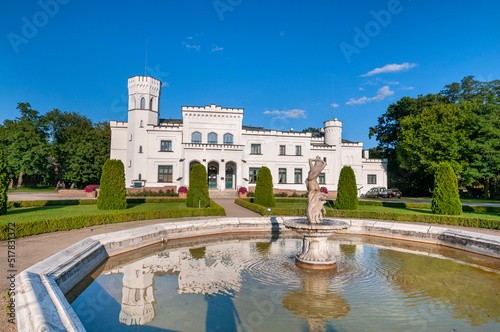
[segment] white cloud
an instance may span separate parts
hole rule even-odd
[[[339,104],[335,103],[333,103],[330,105],[334,108],[340,107],[339,106]]]
[[[191,36],[187,37],[186,39],[190,40],[194,38]]]
[[[415,88],[413,87],[407,87],[405,86],[400,88],[403,90],[412,90]]]
[[[285,32],[283,31],[281,32],[280,33],[281,38],[282,37],[285,36]]]
[[[362,91],[366,90],[362,87],[359,87],[360,92],[361,91]]]
[[[211,51],[212,52],[218,51],[222,51],[223,49],[223,47],[220,47],[213,45],[213,47]]]
[[[161,87],[169,87],[169,83],[165,81],[161,83]]]
[[[376,68],[363,75],[359,75],[362,77],[366,77],[371,76],[382,73],[397,72],[407,70],[417,66],[417,64],[416,63],[412,63],[404,62],[406,63],[398,64],[388,64],[380,68]]]
[[[199,51],[201,47],[199,46],[201,45],[192,45],[188,43],[184,42],[182,43],[186,48],[191,49],[196,49],[194,50]]]
[[[401,83],[398,81],[384,81],[385,84],[394,85],[398,85]]]
[[[281,111],[277,110],[271,111],[267,111],[263,112],[263,114],[270,115],[275,115],[275,116],[280,119],[291,118],[299,119],[297,118],[306,118],[306,112],[305,110],[295,109],[291,109],[293,110],[285,111]]]
[[[345,104],[350,105],[357,105],[375,101],[377,102],[382,100],[389,96],[393,95],[395,91],[391,91],[389,86],[384,86],[380,88],[379,88],[377,92],[377,96],[369,98],[365,96],[358,99],[350,98],[350,100]]]

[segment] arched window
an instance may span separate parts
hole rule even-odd
[[[191,143],[201,144],[202,142],[202,136],[200,132],[196,132],[192,133],[192,138]]]
[[[153,98],[150,99],[149,110],[153,110]]]
[[[227,134],[224,134],[223,139],[223,144],[228,145],[232,145],[233,143],[233,135],[229,133],[225,133]]]
[[[140,122],[140,128],[143,128],[143,123],[144,123],[142,119]]]
[[[212,132],[208,134],[208,144],[217,144],[218,138],[217,134],[213,132]]]
[[[145,109],[145,98],[141,98],[140,107],[141,109]]]
[[[139,148],[139,153],[143,153],[142,144]]]
[[[139,181],[142,180],[142,175],[143,174],[139,173],[138,178]]]

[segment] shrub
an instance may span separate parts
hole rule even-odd
[[[274,197],[273,188],[272,176],[270,170],[264,166],[259,169],[257,176],[255,194],[255,198],[254,202],[259,205],[267,207],[275,207],[275,201]]]
[[[187,193],[188,191],[187,187],[183,186],[181,186],[180,188],[179,186],[178,192],[181,193]]]
[[[127,206],[125,183],[124,165],[121,160],[112,160],[108,159],[105,163],[103,167],[100,183],[100,192],[97,201],[97,207],[101,210],[108,210],[125,209]]]
[[[8,184],[9,180],[7,172],[7,165],[4,159],[3,151],[1,149],[0,151],[0,215],[3,215],[7,213],[7,192]]]
[[[209,197],[207,175],[205,166],[201,164],[195,164],[190,172],[189,185],[189,190],[187,193],[187,207],[199,207],[203,208],[210,205],[210,201]]]
[[[162,190],[157,191],[147,190],[145,190],[140,192],[132,193],[128,193],[127,196],[132,197],[146,197],[150,196],[153,197],[160,196],[173,197],[177,197],[178,195],[174,190],[168,189],[164,191]]]
[[[350,166],[344,166],[340,173],[338,187],[338,191],[336,201],[336,205],[338,209],[345,210],[357,210],[358,206],[357,189],[356,181],[354,172]]]
[[[431,209],[434,214],[449,215],[462,215],[462,209],[458,189],[457,178],[451,166],[447,163],[440,163],[437,170],[436,169],[434,184],[433,196]]]
[[[248,192],[247,188],[245,187],[240,187],[238,191],[240,194],[244,194]]]

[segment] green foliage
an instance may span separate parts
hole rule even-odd
[[[2,150],[0,150],[0,215],[3,215],[7,213],[7,191],[9,179],[7,172],[7,165],[5,161],[4,160],[4,155]]]
[[[211,206],[203,209],[179,209],[148,211],[122,212],[118,212],[98,214],[56,218],[22,222],[16,224],[16,236],[17,238],[40,234],[82,228],[91,226],[142,220],[149,220],[169,218],[196,217],[194,216],[226,216],[225,210],[210,199]],[[0,241],[8,239],[8,223],[0,224]]]
[[[273,183],[272,176],[270,170],[264,166],[259,169],[257,176],[255,192],[255,197],[254,202],[259,205],[267,207],[275,207],[275,202],[273,190]]]
[[[101,210],[108,210],[125,209],[127,206],[125,183],[124,165],[121,160],[112,160],[108,159],[104,164],[100,184],[99,195],[97,199],[97,207]]]
[[[191,170],[190,174],[189,183],[189,187],[187,195],[187,199],[186,203],[188,207],[199,207],[203,208],[209,206],[210,203],[208,187],[207,175],[205,166],[201,164],[195,164]]]
[[[347,210],[356,210],[358,207],[357,188],[355,176],[354,172],[350,166],[344,166],[341,171],[339,178],[338,191],[336,201],[336,205],[338,209]]]
[[[435,183],[433,193],[433,197],[431,209],[434,214],[449,215],[458,215],[462,214],[462,208],[459,196],[456,176],[451,166],[447,163],[440,163],[435,174]]]
[[[88,199],[78,200],[44,200],[22,201],[8,201],[8,208],[40,207],[47,206],[57,206],[80,205],[97,205],[97,199]],[[185,202],[185,199],[171,198],[128,198],[126,203],[168,203]]]
[[[304,132],[318,133],[320,132],[320,128],[309,127],[302,130],[302,132],[306,133]]]

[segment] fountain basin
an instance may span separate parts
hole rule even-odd
[[[264,217],[260,218],[225,218],[189,221],[170,222],[89,237],[77,243],[63,251],[21,272],[16,279],[16,309],[18,329],[22,331],[85,331],[85,329],[64,295],[103,262],[107,258],[153,244],[174,239],[229,233],[241,233],[285,231],[284,221],[297,218]],[[414,224],[406,224],[369,220],[342,219],[350,224],[350,229],[339,231],[353,234],[368,235],[443,245],[500,259],[500,236],[477,233],[463,230],[449,229],[444,227]]]

